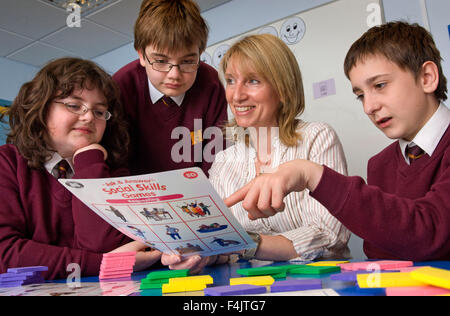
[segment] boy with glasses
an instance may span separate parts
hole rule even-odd
[[[123,67],[113,77],[120,87],[122,101],[128,114],[131,139],[130,159],[129,166],[132,174],[151,173],[197,166],[207,174],[213,159],[198,159],[198,154],[194,157],[194,153],[202,152],[206,145],[215,139],[204,140],[202,136],[205,129],[212,126],[222,127],[227,118],[227,106],[223,87],[218,77],[217,71],[205,63],[200,62],[200,55],[205,50],[208,33],[208,27],[200,14],[198,6],[191,0],[143,0],[135,28],[135,48],[140,58]],[[180,140],[178,133],[172,131],[178,127],[185,127],[190,135]],[[201,119],[201,127],[194,123],[195,119]],[[176,144],[183,140],[182,146]]]

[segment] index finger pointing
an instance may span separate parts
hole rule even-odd
[[[253,183],[253,181],[251,181],[241,188],[225,199],[224,200],[225,203],[227,207],[231,207],[240,202],[244,200]]]

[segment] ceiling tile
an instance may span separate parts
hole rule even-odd
[[[108,6],[113,3],[122,0],[80,0],[38,0],[49,4],[65,11],[73,11],[76,7],[82,15],[80,16],[85,16],[98,10],[102,10],[103,8]]]
[[[24,47],[32,42],[32,40],[12,33],[4,30],[0,29],[0,56],[6,56],[11,53],[23,47]]]
[[[70,56],[75,57],[79,57],[74,54],[68,52],[39,42],[35,42],[29,46],[14,53],[8,56],[9,59],[28,64],[38,67],[42,66],[51,60],[58,58]]]
[[[142,0],[123,0],[102,10],[98,12],[87,16],[87,19],[110,28],[117,31],[122,33],[130,37],[130,38],[134,38],[134,24],[138,16],[139,11]]]
[[[68,13],[36,0],[2,0],[0,3],[0,28],[34,39],[38,39],[48,34],[57,30],[66,25],[66,20]]]
[[[74,27],[72,28],[66,27],[61,30],[41,39],[41,42],[47,43],[59,48],[70,51],[85,58],[92,58],[133,41],[132,39],[111,30],[105,27],[96,24],[88,20],[82,19],[81,22],[81,27]]]

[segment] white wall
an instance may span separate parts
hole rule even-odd
[[[448,25],[450,25],[449,13],[450,11],[450,1],[446,0],[383,0],[385,16],[387,22],[391,21],[402,20],[412,23],[417,23],[431,32],[443,59],[442,64],[444,74],[447,79],[447,89],[450,84],[450,36],[448,30]],[[450,102],[446,100],[446,104],[450,109]]]
[[[385,16],[387,22],[392,21],[402,20],[406,21],[410,23],[417,23],[426,28],[428,28],[428,22],[426,16],[426,12],[424,12],[423,3],[425,2],[422,0],[382,0],[383,4]]]
[[[8,59],[0,57],[0,99],[3,99],[11,101],[14,99],[23,83],[31,80],[37,72],[39,70],[35,67],[12,61]]]
[[[447,89],[449,89],[450,83],[450,36],[448,28],[450,24],[450,0],[428,0],[426,3],[426,7],[427,11],[430,29],[434,37],[437,46],[441,53],[441,57],[443,58],[442,65],[444,74],[447,79]],[[446,100],[446,104],[450,109],[450,102]]]

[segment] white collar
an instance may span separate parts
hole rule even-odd
[[[450,123],[450,109],[446,108],[448,107],[442,103],[441,103],[436,111],[433,115],[423,127],[417,134],[411,142],[399,138],[399,143],[401,151],[404,157],[406,162],[409,163],[409,159],[405,156],[405,150],[407,145],[417,145],[425,151],[431,157],[441,139],[448,127]]]
[[[54,167],[63,159],[56,151],[52,156],[44,165],[45,169],[52,175],[55,177],[57,177],[58,176],[53,173]],[[71,168],[71,169],[68,173],[67,178],[71,178],[73,176],[74,170],[73,164],[71,160],[72,159],[65,159],[69,164]]]
[[[150,80],[148,80],[150,97],[153,104],[154,104],[160,99],[165,95],[162,93],[154,87]],[[185,93],[182,94],[178,96],[170,97],[178,106],[181,106],[182,103],[185,95]]]

